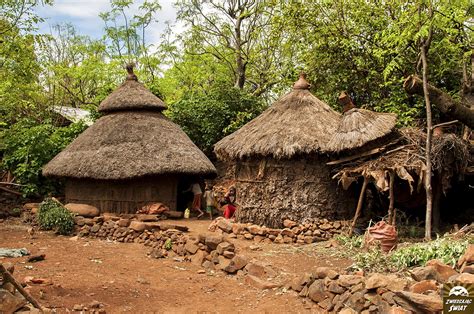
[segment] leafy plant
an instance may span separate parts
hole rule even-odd
[[[448,265],[455,266],[457,261],[466,250],[469,240],[458,240],[446,237],[425,243],[421,243],[411,244],[400,248],[388,254],[383,253],[377,249],[372,249],[367,252],[360,253],[355,256],[354,268],[374,271],[402,271],[411,267],[424,266],[430,260],[437,259]]]
[[[172,240],[169,238],[165,241],[164,248],[169,251],[170,250],[172,249]]]
[[[74,229],[74,215],[58,202],[50,198],[43,201],[40,205],[38,213],[38,221],[41,229],[46,230],[55,230],[58,234],[67,235],[72,233]]]
[[[335,238],[338,242],[350,250],[356,248],[360,248],[363,246],[364,242],[364,237],[362,236],[363,235],[359,236],[350,237],[346,235],[339,235],[335,236]]]

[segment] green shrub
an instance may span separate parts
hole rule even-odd
[[[40,205],[38,214],[38,218],[39,224],[41,229],[46,230],[54,230],[58,233],[63,235],[67,235],[72,233],[74,229],[74,215],[70,212],[63,206],[56,201],[50,198],[44,200]]]
[[[469,239],[459,240],[443,237],[429,242],[412,244],[399,248],[388,254],[384,254],[378,249],[372,249],[367,252],[360,253],[355,255],[355,260],[354,267],[358,269],[381,272],[388,271],[402,271],[412,267],[423,266],[430,260],[437,259],[444,263],[454,267],[457,261],[465,251],[469,242]]]

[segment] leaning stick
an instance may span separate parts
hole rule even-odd
[[[364,176],[364,179],[358,202],[356,210],[351,227],[349,232],[349,236],[352,236],[353,230],[355,226],[357,220],[360,214],[364,199],[366,189],[369,181],[367,176]]]
[[[395,175],[393,171],[390,171],[389,174],[390,179],[389,182],[389,199],[388,218],[388,223],[392,225],[394,225],[395,216],[394,211],[394,187]]]
[[[5,282],[11,282],[13,285],[25,298],[27,300],[35,307],[40,310],[41,313],[43,313],[43,309],[39,303],[23,288],[21,284],[16,281],[16,280],[4,266],[0,262],[0,272],[3,276]]]

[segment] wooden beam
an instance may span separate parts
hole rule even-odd
[[[389,171],[389,178],[390,176],[389,183],[389,199],[388,218],[388,222],[389,224],[394,225],[395,216],[394,211],[394,190],[395,174],[393,171]]]
[[[16,280],[4,266],[0,262],[0,272],[3,276],[4,280],[4,282],[10,282],[25,298],[28,301],[36,308],[40,310],[41,314],[42,313],[44,312],[42,306],[23,288],[21,284],[16,281]]]

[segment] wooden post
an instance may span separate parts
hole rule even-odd
[[[433,200],[431,180],[432,178],[431,150],[432,134],[432,118],[430,98],[429,94],[427,78],[428,74],[428,66],[426,58],[426,47],[424,43],[421,47],[421,55],[423,67],[423,87],[425,102],[427,121],[426,155],[425,189],[426,195],[426,206],[425,229],[425,240],[431,240],[432,220],[432,206]]]
[[[4,266],[0,262],[0,274],[2,274],[4,279],[4,282],[10,282],[25,298],[28,301],[35,307],[40,310],[41,313],[43,313],[43,309],[39,303],[23,288],[21,284],[16,281],[16,280]]]
[[[365,195],[365,193],[368,183],[368,177],[364,175],[364,179],[360,194],[356,210],[351,227],[349,232],[349,236],[352,236],[353,230],[355,226],[357,220],[360,214],[364,199]]]
[[[394,209],[394,188],[395,174],[393,171],[389,171],[389,178],[390,176],[389,185],[389,199],[388,218],[388,223],[392,225],[394,225],[395,216]]]

